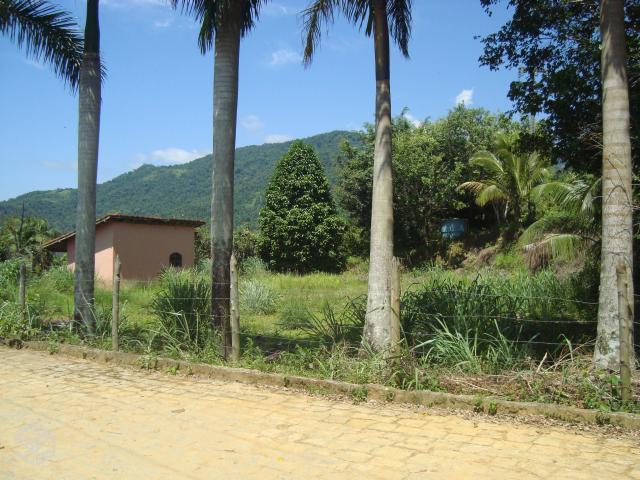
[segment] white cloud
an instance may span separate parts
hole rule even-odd
[[[155,21],[154,23],[154,27],[159,28],[165,28],[169,27],[172,23],[172,20],[168,19],[167,20],[163,20]]]
[[[253,114],[250,114],[243,117],[240,122],[241,126],[250,131],[254,131],[262,129],[265,126],[258,116]]]
[[[468,106],[473,104],[473,101],[474,89],[463,89],[456,97],[455,101],[456,105],[458,105],[462,104]]]
[[[262,13],[271,16],[281,16],[294,15],[296,14],[296,10],[286,6],[279,3],[268,3],[262,7]]]
[[[283,65],[291,63],[297,63],[301,62],[302,58],[300,54],[292,50],[287,48],[283,48],[276,51],[271,54],[271,58],[269,62],[270,66],[276,66]]]
[[[293,137],[289,135],[285,134],[269,134],[265,136],[264,141],[267,143],[281,143],[293,140]]]
[[[44,66],[39,62],[29,59],[24,59],[24,63],[28,65],[37,69],[42,70],[44,69]]]
[[[403,114],[404,118],[406,119],[416,127],[420,127],[423,123],[423,121],[419,120],[412,115],[407,111],[406,110]]]
[[[188,150],[173,147],[155,150],[149,154],[139,154],[135,156],[135,162],[131,165],[134,169],[145,163],[149,163],[159,165],[183,164],[201,157],[207,155],[207,152],[196,150]]]
[[[53,161],[45,160],[40,162],[40,165],[45,168],[50,170],[65,171],[77,171],[77,165],[75,162]]]

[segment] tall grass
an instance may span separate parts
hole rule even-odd
[[[186,270],[166,269],[160,276],[159,287],[151,302],[151,308],[158,321],[151,327],[154,343],[159,343],[161,348],[167,349],[176,353],[204,347],[211,339],[209,324],[211,287],[207,277],[192,270]]]
[[[442,334],[444,330],[454,333],[477,332],[483,338],[490,336],[512,340],[521,339],[528,340],[534,337],[540,344],[557,342],[566,336],[576,343],[595,335],[595,325],[596,305],[589,303],[591,299],[581,298],[572,280],[559,280],[552,272],[544,271],[534,275],[522,272],[513,275],[485,274],[470,278],[460,277],[439,269],[431,269],[422,285],[414,285],[402,298],[402,316],[405,332],[414,344],[421,343],[434,334]]]

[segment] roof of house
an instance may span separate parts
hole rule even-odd
[[[96,228],[100,225],[114,222],[118,222],[138,224],[167,225],[168,226],[184,226],[196,228],[205,224],[205,222],[200,220],[152,217],[136,216],[121,214],[108,214],[96,220]],[[66,252],[66,245],[67,241],[75,236],[75,230],[43,243],[43,247],[51,251],[58,252]]]

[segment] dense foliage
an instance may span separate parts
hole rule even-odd
[[[601,139],[602,135],[599,12],[599,1],[530,0],[480,0],[490,13],[493,5],[504,2],[512,7],[513,16],[500,30],[483,38],[484,52],[480,59],[481,63],[493,69],[505,68],[518,69],[521,73],[519,79],[511,83],[508,96],[514,103],[516,112],[527,115],[543,114],[546,118],[540,125],[547,134],[547,146],[551,151],[553,160],[560,160],[577,169],[597,174],[601,163]],[[633,151],[638,153],[639,139],[637,128],[640,110],[640,0],[625,0],[627,33],[629,87],[632,122]]]
[[[161,167],[146,165],[99,185],[97,189],[97,216],[117,212],[135,215],[206,219],[210,218],[211,180],[211,155],[184,164]],[[239,228],[243,225],[256,226],[258,213],[263,203],[265,187],[277,161],[287,150],[291,142],[237,148],[236,154],[235,175],[235,223]],[[27,216],[32,215],[46,219],[53,228],[63,231],[73,230],[77,197],[75,188],[33,192],[0,203],[0,221],[9,216],[19,216],[23,205]],[[357,135],[351,132],[333,131],[308,138],[304,140],[315,148],[332,184],[337,176],[335,166],[340,144],[344,138],[357,143]]]
[[[278,163],[266,191],[265,198],[265,205],[260,212],[259,222],[261,234],[259,249],[262,257],[272,269],[283,271],[307,272],[312,271],[338,271],[344,266],[345,258],[341,248],[344,229],[344,222],[338,213],[330,191],[329,183],[319,159],[312,146],[296,141]]]
[[[477,175],[477,171],[468,161],[477,150],[491,148],[497,132],[517,130],[520,126],[502,115],[494,115],[482,109],[472,109],[459,106],[442,119],[434,122],[426,122],[416,126],[402,116],[394,120],[393,139],[395,242],[396,254],[412,261],[423,260],[433,255],[439,243],[441,221],[446,218],[460,216],[472,217],[483,213],[475,207],[469,207],[470,196],[456,189],[462,182]],[[361,243],[367,243],[370,220],[373,154],[375,135],[373,127],[368,126],[361,140],[361,148],[345,142],[341,159],[341,176],[337,188],[340,205],[359,229]]]

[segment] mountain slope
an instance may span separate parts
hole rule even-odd
[[[146,165],[97,186],[97,215],[101,216],[107,213],[209,219],[211,187],[211,156],[209,155],[185,164],[161,167]],[[238,226],[245,224],[255,226],[262,203],[264,190],[277,161],[287,150],[291,142],[237,148],[236,154],[235,181],[235,221]],[[45,218],[53,228],[62,231],[73,230],[75,221],[76,188],[31,192],[0,203],[0,222],[8,216],[20,215],[23,203],[26,215]],[[357,136],[354,132],[334,131],[303,139],[317,150],[331,183],[336,181],[336,164],[340,143],[345,139],[357,142]]]

